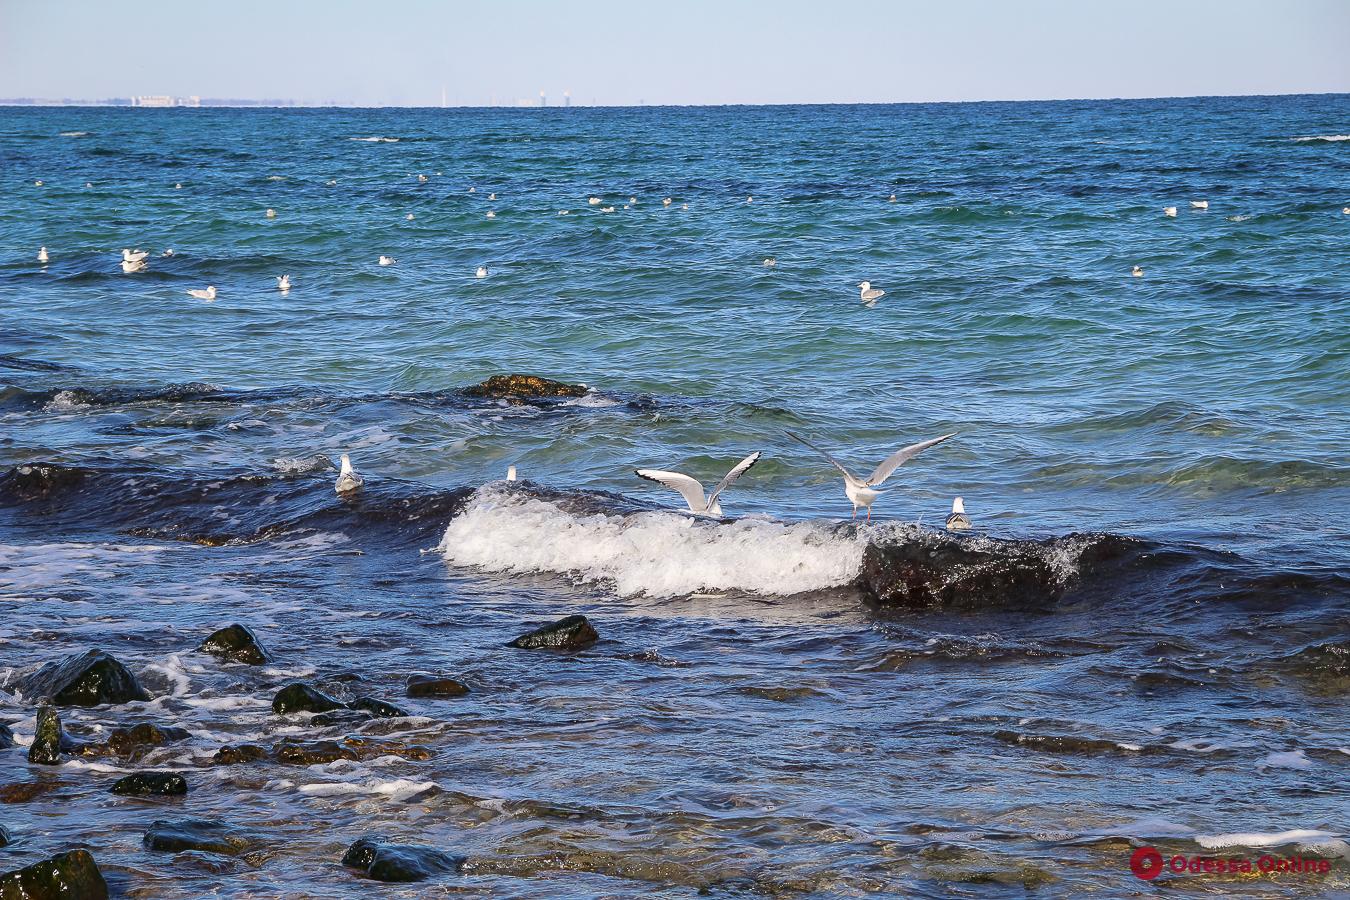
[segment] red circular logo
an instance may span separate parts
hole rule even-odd
[[[1160,874],[1165,864],[1159,851],[1149,845],[1135,850],[1131,856],[1129,864],[1132,872],[1136,877],[1145,880],[1152,880]]]

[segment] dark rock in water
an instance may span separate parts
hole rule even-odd
[[[282,715],[296,712],[312,712],[321,713],[336,709],[344,708],[344,704],[303,682],[295,682],[286,686],[277,693],[272,704],[274,712]]]
[[[82,653],[48,663],[22,679],[18,686],[26,699],[44,698],[59,706],[92,706],[151,700],[150,696],[129,670],[113,657],[100,650],[92,649]]]
[[[44,779],[46,780],[18,782],[0,785],[0,803],[9,804],[29,802],[65,786],[66,782],[54,779]]]
[[[105,752],[114,755],[128,757],[137,757],[142,756],[151,749],[169,742],[187,739],[190,735],[185,729],[173,726],[160,726],[150,723],[139,723],[133,726],[116,728],[109,732],[107,740],[100,744],[89,745],[84,752],[88,754]]]
[[[1089,755],[1156,752],[1153,748],[1133,745],[1126,746],[1114,741],[1069,735],[1042,735],[1021,733],[1009,730],[999,730],[994,732],[994,737],[1004,742],[1050,753],[1077,753]]]
[[[388,756],[396,756],[410,760],[426,760],[434,757],[434,751],[422,745],[414,744],[407,744],[397,740],[376,739],[360,735],[350,735],[342,739],[342,745],[350,749],[357,754],[357,758],[364,760]]]
[[[582,649],[598,641],[598,634],[586,617],[581,615],[573,615],[532,631],[509,642],[508,646],[525,649],[547,648],[552,649]]]
[[[56,710],[49,706],[43,706],[37,714],[34,738],[29,748],[28,759],[30,763],[49,765],[60,764],[62,753],[74,753],[80,751],[80,745],[65,734]]]
[[[78,849],[59,854],[29,866],[0,876],[0,900],[106,900],[108,893],[107,885],[93,858],[86,850]]]
[[[356,760],[360,757],[354,750],[334,741],[323,741],[303,742],[287,739],[278,743],[274,748],[273,755],[276,761],[284,764],[301,765],[325,764],[341,760]]]
[[[197,819],[192,818],[170,821],[156,820],[143,837],[143,845],[150,850],[176,853],[187,850],[200,850],[234,856],[247,852],[260,846],[263,842],[259,836],[217,820]]]
[[[161,772],[137,772],[119,779],[110,789],[110,793],[128,796],[184,796],[188,790],[186,780],[179,773]]]
[[[0,724],[0,749],[6,749],[14,747],[16,744],[12,731],[7,724]]]
[[[315,715],[309,720],[309,724],[317,728],[340,727],[350,727],[368,722],[373,718],[371,713],[361,710],[345,708]]]
[[[442,698],[463,696],[469,692],[468,686],[453,678],[437,676],[413,675],[408,678],[406,692],[408,697],[415,698]]]
[[[198,650],[232,661],[252,665],[263,665],[269,661],[269,656],[250,629],[240,624],[232,624],[213,633],[199,646]]]
[[[0,498],[11,498],[22,501],[40,500],[79,485],[84,481],[86,473],[82,469],[53,464],[32,464],[15,467],[0,478]]]
[[[572,385],[532,375],[515,374],[493,376],[481,383],[463,389],[464,395],[471,397],[484,397],[514,401],[539,398],[580,397],[588,394],[588,389],[580,385]]]
[[[3,826],[0,826],[0,847],[8,846],[12,840],[11,836],[7,829]]]
[[[260,761],[269,758],[268,750],[258,745],[248,744],[241,745],[228,745],[220,748],[214,756],[213,763],[219,765],[230,765]]]
[[[465,861],[465,857],[457,857],[430,847],[387,843],[375,838],[361,838],[350,847],[342,859],[342,865],[363,871],[373,879],[385,882],[418,882],[437,874],[454,873],[460,871]]]
[[[348,704],[349,709],[367,712],[371,715],[378,718],[389,718],[406,717],[412,714],[399,707],[373,697],[361,697]]]

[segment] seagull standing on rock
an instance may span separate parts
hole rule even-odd
[[[642,478],[658,483],[677,491],[684,497],[690,512],[697,516],[723,517],[719,501],[720,494],[757,462],[761,455],[761,451],[756,451],[745,458],[732,468],[712,492],[705,497],[704,489],[700,482],[690,476],[679,473],[659,470],[641,469],[635,470],[635,474]]]
[[[857,508],[862,507],[867,510],[867,520],[870,521],[870,512],[872,504],[882,493],[874,489],[883,483],[903,464],[926,449],[953,437],[956,432],[910,445],[898,450],[878,465],[865,480],[858,478],[825,451],[789,430],[788,436],[818,453],[843,474],[845,481],[845,493],[853,505],[853,518],[856,518]]]
[[[952,511],[947,518],[945,523],[947,530],[951,531],[968,530],[972,527],[971,521],[966,514],[964,509],[963,500],[960,496],[953,499]]]

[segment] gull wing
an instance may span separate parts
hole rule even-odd
[[[710,507],[716,502],[719,495],[757,462],[761,455],[761,451],[756,451],[741,461],[729,471],[707,499],[706,506]]]
[[[825,451],[798,435],[790,431],[783,432],[791,438],[814,450],[840,471],[846,479],[856,482],[857,480],[845,467]]]
[[[865,483],[866,486],[873,487],[880,485],[901,465],[921,452],[956,435],[956,432],[936,438],[916,443],[898,450],[877,466]]]
[[[700,482],[689,476],[679,473],[658,470],[641,469],[635,470],[635,474],[644,479],[658,483],[677,491],[683,496],[692,512],[701,512],[706,509],[709,504],[705,502],[704,489]]]

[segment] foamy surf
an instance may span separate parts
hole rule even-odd
[[[368,136],[364,137],[352,137],[348,139],[357,142],[390,142],[388,143],[398,142],[400,139],[396,137],[374,136]]]
[[[866,538],[812,522],[789,523],[751,517],[727,523],[706,522],[673,512],[607,513],[576,514],[546,500],[491,485],[479,489],[459,515],[452,519],[437,550],[452,564],[503,573],[556,573],[584,583],[607,583],[621,596],[674,596],[712,590],[733,590],[766,595],[789,595],[847,585],[859,575]]]

